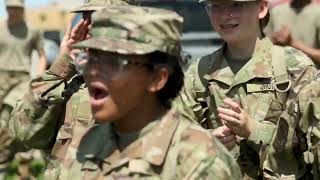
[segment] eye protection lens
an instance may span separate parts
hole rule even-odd
[[[246,8],[248,2],[233,2],[231,3],[210,3],[206,4],[205,8],[208,14],[215,13],[221,13],[225,11],[232,13],[237,13],[241,11]]]
[[[104,66],[104,71],[103,73],[107,75],[111,78],[112,77],[118,77],[122,75],[120,74],[125,74],[125,71],[129,65],[149,67],[151,68],[154,67],[154,64],[145,62],[140,62],[136,60],[132,59],[132,57],[123,55],[116,54],[112,54],[92,53],[86,53],[85,57],[87,57],[88,61],[86,68],[89,67],[93,67],[95,68]]]

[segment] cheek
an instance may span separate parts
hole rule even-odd
[[[122,80],[112,81],[107,83],[110,94],[102,109],[97,110],[93,110],[95,119],[100,123],[102,123],[114,121],[128,115],[128,113],[135,109],[135,108],[143,103],[146,92],[147,82],[146,78],[142,78],[145,77],[137,74],[138,73],[127,73],[125,78],[120,79]]]
[[[115,103],[120,106],[124,108],[133,108],[129,106],[133,106],[140,102],[146,92],[147,84],[147,79],[142,76],[140,76],[137,74],[131,73],[133,74],[127,74],[127,76],[126,80],[121,81],[117,81],[117,82],[113,81],[113,85],[111,86],[110,87],[110,91],[111,95],[113,98]]]
[[[210,21],[212,26],[213,26],[214,29],[218,29],[218,24],[220,24],[220,22],[221,22],[219,17],[211,15],[212,16],[209,16]]]

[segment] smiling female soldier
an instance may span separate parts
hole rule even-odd
[[[192,64],[186,73],[185,84],[180,96],[177,100],[177,105],[182,107],[183,115],[190,119],[198,121],[205,128],[212,129],[212,133],[230,150],[234,153],[245,177],[255,179],[263,176],[263,172],[273,175],[276,167],[280,165],[281,157],[274,157],[273,164],[264,163],[263,159],[267,154],[267,150],[281,112],[285,109],[286,105],[299,89],[300,85],[309,80],[313,75],[315,70],[312,62],[306,55],[295,49],[288,47],[284,48],[273,45],[271,41],[263,36],[262,29],[268,21],[268,2],[264,0],[206,0],[205,6],[213,28],[225,42],[221,48],[211,54],[203,57]],[[278,143],[278,150],[284,147],[284,143]],[[300,169],[296,169],[296,174],[300,176]]]
[[[240,179],[240,171],[231,155],[225,149],[211,134],[192,122],[182,119],[178,112],[170,108],[171,100],[177,96],[183,84],[183,74],[178,61],[180,57],[180,38],[183,19],[174,12],[159,9],[130,6],[116,6],[93,13],[92,38],[78,43],[75,47],[88,49],[88,61],[84,70],[84,78],[89,90],[92,113],[97,125],[90,129],[82,139],[77,152],[77,161],[68,168],[62,168],[59,179],[137,179],[142,178],[149,179],[194,179],[198,178],[221,179]]]

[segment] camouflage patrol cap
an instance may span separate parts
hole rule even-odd
[[[70,11],[73,13],[88,11],[95,11],[100,10],[111,5],[128,5],[129,3],[131,4],[135,1],[133,0],[85,0],[83,5],[72,10]]]
[[[106,8],[100,11],[93,13],[93,23],[91,32],[92,38],[81,42],[75,45],[75,47],[82,48],[87,48],[122,54],[135,54],[139,55],[146,54],[158,51],[176,56],[180,56],[180,43],[183,19],[181,16],[172,11],[154,8],[131,6],[113,6],[110,8]]]
[[[24,0],[5,0],[6,7],[19,7],[24,8]]]

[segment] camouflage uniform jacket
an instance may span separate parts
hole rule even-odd
[[[268,155],[265,162],[265,167],[269,169],[273,169],[273,171],[266,171],[266,177],[270,176],[270,174],[278,178],[283,178],[285,174],[287,179],[319,179],[320,177],[320,120],[320,73],[319,71],[316,77],[302,86],[299,91],[296,92],[296,98],[288,105],[287,110],[283,112],[278,122],[276,132],[274,135]],[[281,161],[277,161],[277,157],[282,156]]]
[[[30,84],[30,88],[22,100],[17,105],[13,111],[12,116],[9,122],[9,126],[14,135],[29,148],[34,148],[46,150],[61,160],[64,159],[75,159],[74,154],[65,154],[73,151],[68,148],[76,149],[83,134],[94,124],[89,103],[89,96],[83,82],[82,77],[76,75],[75,65],[72,63],[72,59],[68,55],[63,55],[55,62],[45,74],[32,80]]]
[[[223,47],[212,54],[203,57],[199,60],[191,65],[185,76],[185,85],[175,103],[182,108],[182,112],[188,119],[198,121],[204,128],[213,129],[223,125],[218,118],[217,107],[221,106],[224,98],[228,97],[240,103],[242,107],[254,120],[258,121],[257,126],[247,139],[239,139],[240,143],[240,147],[236,146],[232,151],[240,164],[241,169],[251,177],[255,177],[259,170],[259,166],[263,166],[261,161],[259,165],[259,159],[264,157],[266,152],[265,150],[272,138],[272,135],[276,127],[277,121],[281,113],[286,107],[287,102],[290,98],[288,96],[289,92],[299,88],[300,84],[311,79],[314,74],[315,70],[313,62],[306,56],[298,50],[289,47],[283,48],[274,46],[268,38],[261,39],[263,40],[258,40],[252,58],[234,75],[223,56]],[[279,52],[274,55],[274,47]],[[289,80],[292,86],[286,81],[281,82],[281,80]],[[279,66],[271,64],[280,64]]]
[[[38,150],[32,150],[25,152],[19,152],[22,151],[21,147],[21,143],[14,138],[7,128],[0,128],[0,179],[3,180],[36,179],[41,180],[44,176],[44,172],[46,165],[45,156]]]
[[[93,126],[83,138],[77,152],[77,160],[70,168],[62,167],[59,169],[47,170],[45,177],[56,179],[167,179],[234,179],[241,179],[241,174],[239,168],[233,158],[223,146],[213,137],[206,131],[196,124],[186,120],[181,119],[180,114],[173,110],[171,110],[160,119],[150,123],[139,132],[139,137],[121,151],[119,149],[117,144],[116,135],[110,123]]]

